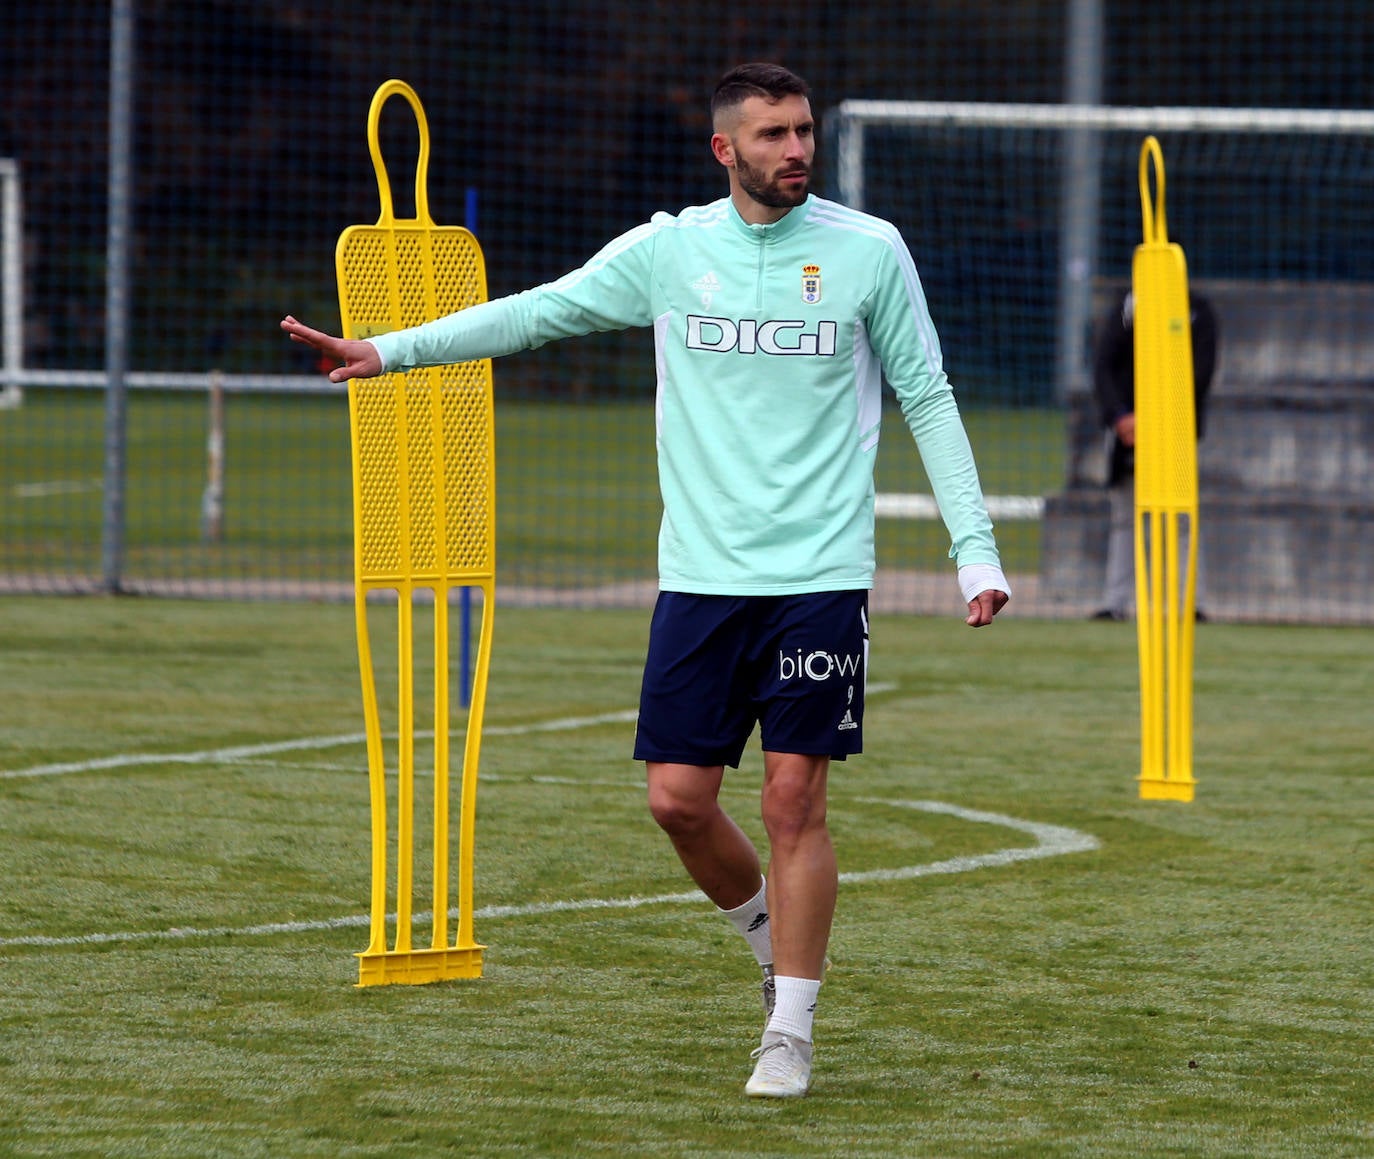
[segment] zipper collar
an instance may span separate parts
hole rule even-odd
[[[759,246],[779,242],[801,227],[809,213],[815,195],[809,194],[804,202],[794,207],[776,222],[764,224],[750,224],[741,217],[733,202],[727,198],[729,216],[736,230]]]

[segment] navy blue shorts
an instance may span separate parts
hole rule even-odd
[[[867,590],[777,596],[721,596],[661,592],[653,614],[640,703],[634,759],[705,766],[737,766],[756,723],[764,751],[829,756],[840,761],[862,751],[862,725],[868,654]]]

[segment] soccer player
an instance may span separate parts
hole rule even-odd
[[[663,515],[659,537],[660,594],[651,620],[634,755],[646,764],[649,809],[696,883],[745,937],[762,969],[767,1022],[745,1092],[760,1097],[804,1096],[810,1086],[814,1013],[835,906],[838,871],[825,816],[830,764],[861,752],[868,641],[867,595],[874,577],[874,473],[883,375],[892,386],[926,466],[951,542],[970,627],[988,626],[1009,597],[973,458],[912,258],[893,225],[811,194],[816,129],[805,81],[778,65],[754,63],[735,68],[721,79],[712,98],[713,153],[728,175],[729,195],[710,204],[662,214],[610,242],[585,265],[553,282],[369,341],[342,341],[285,317],[286,333],[338,362],[333,381],[498,356],[588,332],[652,325],[656,341],[657,443]],[[737,765],[756,724],[765,758],[761,805],[770,854],[766,885],[757,849],[717,801],[726,768]]]

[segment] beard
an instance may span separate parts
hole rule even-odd
[[[802,204],[808,196],[808,184],[803,184],[792,190],[784,190],[776,180],[769,180],[764,170],[752,167],[737,154],[735,168],[741,189],[756,202],[771,208],[790,208]]]

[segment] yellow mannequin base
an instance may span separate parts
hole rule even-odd
[[[392,984],[422,984],[450,979],[481,977],[483,945],[377,953],[362,952],[355,955],[359,960],[359,987]]]
[[[1139,779],[1140,789],[1139,795],[1141,800],[1170,800],[1190,802],[1194,799],[1195,779],[1182,780],[1148,779],[1143,777]]]

